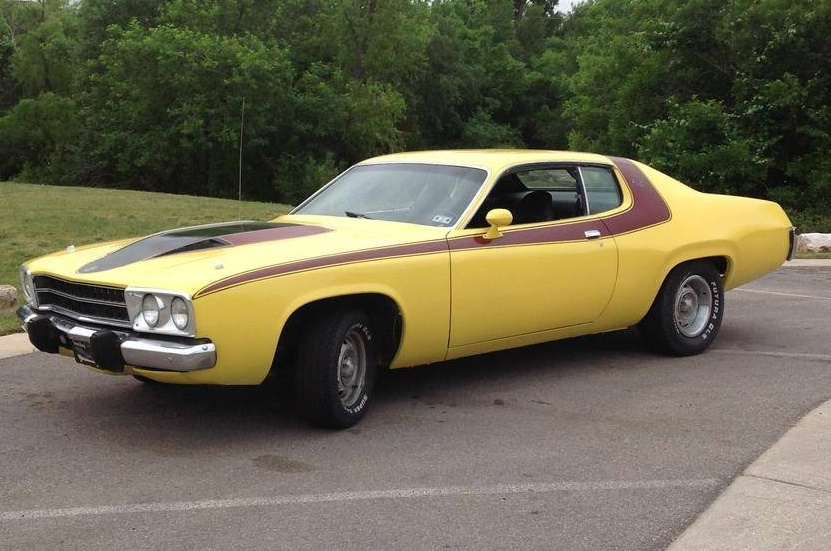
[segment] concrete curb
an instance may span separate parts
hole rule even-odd
[[[28,338],[28,335],[24,333],[18,333],[11,335],[0,337],[0,359],[12,357],[32,353],[37,350],[31,344]]]
[[[831,463],[828,459],[831,454],[831,400],[807,415],[735,480],[709,508],[669,547],[667,551],[722,551],[744,549],[757,551],[778,550],[827,551],[831,538]]]
[[[794,259],[796,260],[787,261],[783,263],[782,267],[794,267],[817,266],[831,266],[831,259]]]

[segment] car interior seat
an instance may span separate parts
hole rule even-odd
[[[545,191],[539,190],[534,190],[524,195],[515,208],[514,219],[515,224],[533,223],[540,222],[549,221],[554,219],[554,208],[551,195]]]

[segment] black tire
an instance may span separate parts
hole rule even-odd
[[[368,316],[360,310],[346,310],[323,313],[311,319],[310,324],[302,337],[298,352],[296,370],[296,395],[298,408],[301,414],[314,425],[329,428],[347,428],[358,422],[364,415],[372,397],[377,370],[375,338]]]
[[[679,356],[686,356],[701,353],[711,344],[717,335],[722,321],[724,310],[724,294],[722,276],[712,263],[701,261],[695,261],[682,264],[674,268],[666,278],[648,313],[638,325],[639,332],[648,346],[662,353]]]

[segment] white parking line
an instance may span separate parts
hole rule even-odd
[[[408,488],[384,490],[348,492],[227,499],[215,499],[179,502],[167,502],[46,509],[35,509],[0,512],[0,521],[14,521],[53,518],[64,518],[124,514],[211,510],[254,507],[260,507],[389,499],[402,499],[465,496],[481,496],[531,493],[612,491],[629,490],[655,490],[679,488],[713,487],[720,483],[715,479],[683,479],[628,481],[572,482],[510,484],[472,487],[460,486],[425,488]]]
[[[831,301],[831,297],[818,296],[779,292],[759,290],[742,288],[737,288],[733,291],[738,291],[761,294],[765,294],[789,297],[810,299]]]

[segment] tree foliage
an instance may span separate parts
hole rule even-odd
[[[112,28],[112,35],[102,44],[101,51],[89,76],[85,102],[89,107],[89,121],[100,135],[88,136],[91,162],[110,179],[144,189],[227,195],[235,186],[243,100],[249,98],[246,108],[250,149],[257,155],[279,146],[280,137],[288,132],[291,118],[290,99],[285,92],[291,83],[292,73],[284,52],[277,47],[270,47],[253,35],[221,35],[168,24],[146,28],[133,21],[125,29]],[[264,94],[270,95],[268,103],[255,101]],[[249,163],[263,162],[258,157],[249,157]]]
[[[831,22],[831,0],[633,0],[623,1],[595,0],[576,10],[564,30],[577,52],[577,68],[569,77],[571,95],[563,109],[571,121],[570,146],[635,155],[705,190],[741,193],[776,199],[795,213],[831,207],[831,163],[827,156],[831,126],[831,44],[823,38]]]
[[[236,195],[240,167],[247,197],[296,202],[350,163],[372,155],[410,148],[467,147],[573,148],[641,158],[704,190],[747,194],[778,199],[796,214],[831,207],[831,56],[831,0],[586,0],[569,14],[560,13],[556,0],[0,0],[0,178],[18,177],[46,183],[125,187],[222,196]],[[239,166],[240,137],[244,162]]]

